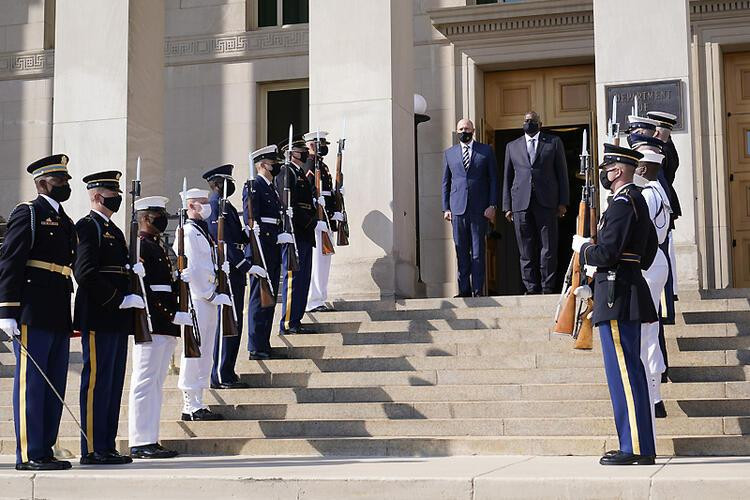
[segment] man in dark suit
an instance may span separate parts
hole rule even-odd
[[[491,146],[473,141],[474,125],[469,119],[463,119],[457,123],[457,133],[461,143],[445,150],[443,163],[442,200],[444,219],[452,222],[458,265],[458,297],[480,296],[483,292],[485,271],[485,237],[487,226],[487,220],[493,221],[495,217],[497,198],[497,162]]]
[[[519,249],[522,280],[528,294],[552,293],[556,278],[558,233],[558,218],[565,215],[569,201],[569,188],[564,146],[558,137],[540,132],[542,124],[538,113],[531,111],[524,116],[524,135],[507,144],[505,155],[503,197],[503,210],[507,219],[514,224]]]

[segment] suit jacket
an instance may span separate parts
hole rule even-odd
[[[525,134],[513,141],[507,144],[505,155],[503,195],[502,208],[504,212],[511,211],[517,212],[528,209],[533,190],[537,202],[543,207],[552,208],[569,204],[569,190],[568,175],[564,147],[559,137],[540,132],[538,139],[537,150],[533,166],[529,159]]]
[[[472,151],[469,170],[464,169],[462,144],[455,145],[444,152],[442,189],[442,206],[444,212],[450,210],[454,215],[463,215],[464,213],[481,214],[491,205],[497,205],[498,189],[497,162],[491,146],[474,141]]]

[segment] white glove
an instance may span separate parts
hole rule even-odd
[[[587,277],[592,278],[593,278],[595,273],[596,273],[596,266],[586,265],[585,266],[585,273]]]
[[[247,237],[249,238],[251,234],[251,230],[252,230],[249,226],[245,226],[243,229],[244,232]]]
[[[291,206],[286,209],[286,214],[289,218],[293,218],[293,206],[292,208]]]
[[[574,290],[574,294],[578,299],[583,300],[587,300],[591,298],[593,294],[591,288],[587,285],[583,285],[578,287]]]
[[[20,336],[21,333],[18,327],[16,320],[11,318],[2,318],[0,321],[0,329],[5,331],[9,336]]]
[[[293,238],[291,234],[287,232],[283,232],[285,233],[280,233],[277,238],[277,244],[281,245],[282,244],[287,244],[285,243],[291,244],[294,242]]]
[[[190,283],[191,281],[191,272],[190,268],[184,268],[179,274],[181,280],[185,283]]]
[[[192,326],[193,324],[192,317],[190,313],[186,312],[180,312],[178,311],[175,316],[172,322],[173,324],[183,326]]]
[[[131,309],[129,308],[143,309],[145,308],[145,304],[142,297],[135,294],[131,294],[124,297],[123,301],[119,307],[119,309]]]
[[[132,268],[133,272],[142,279],[146,277],[146,271],[144,266],[143,263],[139,262],[132,266]]]
[[[316,225],[316,230],[322,231],[323,232],[327,232],[328,230],[328,226],[325,220],[319,220]]]
[[[218,306],[222,305],[227,306],[232,306],[232,303],[230,297],[226,294],[218,294],[209,302],[213,305]]]
[[[258,222],[255,222],[253,226],[252,230],[258,238],[259,237],[260,237],[261,230],[260,225]]]
[[[324,209],[326,205],[325,198],[324,196],[319,196],[317,199],[317,201],[318,205],[323,207]]]
[[[253,275],[259,278],[265,279],[267,277],[267,273],[262,267],[257,265],[253,265],[249,270],[249,274]]]
[[[344,216],[342,212],[334,212],[333,216],[331,217],[331,221],[344,222]]]
[[[343,196],[345,194],[344,187],[345,186],[340,186],[338,189],[339,193]]]
[[[573,251],[579,253],[582,247],[585,243],[589,243],[592,241],[591,238],[588,238],[582,237],[578,235],[574,235],[573,238],[572,243],[572,247]]]
[[[228,277],[230,273],[230,266],[229,262],[225,260],[221,267],[221,269]]]

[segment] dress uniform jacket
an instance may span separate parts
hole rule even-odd
[[[128,309],[118,309],[129,289],[129,276],[126,267],[129,263],[129,255],[126,240],[121,230],[111,221],[107,221],[99,214],[93,211],[88,215],[82,218],[76,225],[79,243],[75,268],[75,276],[78,286],[75,303],[74,327],[81,331],[105,331],[111,333],[132,334],[134,319],[133,311]]]
[[[320,162],[321,178],[321,193],[316,193],[317,196],[323,196],[325,199],[325,209],[328,215],[329,220],[332,218],[337,209],[336,204],[336,199],[333,192],[333,177],[328,166],[322,161]],[[309,178],[315,189],[315,159],[311,157],[307,159],[306,170]]]
[[[144,281],[154,334],[180,337],[180,327],[172,323],[178,309],[177,292],[177,285],[173,279],[173,272],[171,263],[162,245],[158,236],[142,232],[139,236],[141,241],[140,256],[146,271]]]
[[[614,196],[607,209],[602,215],[597,234],[597,244],[588,243],[583,245],[580,252],[580,264],[598,267],[594,279],[594,309],[592,321],[596,324],[611,320],[651,322],[657,321],[657,315],[652,302],[649,288],[642,274],[642,269],[647,269],[653,261],[657,250],[656,234],[649,217],[648,207],[638,188],[633,183],[621,188]],[[610,293],[608,278],[610,270],[616,273],[614,284],[614,302],[610,308],[608,301]]]
[[[233,269],[243,272],[247,272],[249,266],[243,263],[244,255],[244,247],[249,241],[245,233],[238,212],[228,199],[225,206],[224,240],[227,245],[227,259]],[[207,223],[211,235],[216,242],[218,233],[218,218],[220,214],[220,197],[218,193],[213,192],[209,199],[212,209],[212,213]]]
[[[252,188],[253,192],[252,201],[252,209],[255,221],[259,223],[261,232],[260,239],[265,253],[267,245],[278,250],[277,238],[282,229],[283,208],[281,203],[281,199],[274,186],[264,179],[257,177],[252,182]],[[252,261],[251,245],[247,245],[245,250],[246,258],[251,263]],[[243,194],[243,203],[247,203],[249,195],[246,184]],[[247,219],[247,211],[244,215],[246,225],[249,221]],[[264,222],[264,218],[267,222],[272,219],[279,223]]]
[[[315,247],[315,228],[317,221],[316,211],[314,203],[314,188],[303,169],[293,163],[283,165],[279,175],[276,176],[275,180],[279,194],[284,198],[285,178],[291,195],[290,205],[294,211],[293,224],[297,240],[303,240]]]
[[[11,214],[7,226],[7,232],[0,253],[0,317],[16,319],[19,324],[67,333],[71,332],[71,294],[73,289],[72,278],[60,273],[26,265],[28,261],[39,261],[69,268],[74,264],[77,239],[72,220],[66,215],[61,206],[58,213],[44,197],[40,196],[30,203],[18,205]]]

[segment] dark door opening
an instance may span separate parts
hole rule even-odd
[[[557,277],[555,291],[560,291],[572,252],[571,247],[572,237],[576,229],[576,219],[584,181],[578,178],[583,130],[587,130],[587,135],[590,139],[590,126],[586,125],[543,127],[541,131],[560,137],[565,147],[570,193],[570,202],[566,215],[559,220]],[[503,213],[498,212],[495,226],[488,238],[488,256],[495,261],[495,286],[488,291],[488,295],[514,295],[526,292],[521,280],[518,248],[513,224],[506,220]],[[518,129],[508,129],[495,131],[495,150],[498,163],[499,181],[499,194],[498,199],[502,200],[504,161],[506,144],[520,137],[523,132]],[[591,139],[587,150],[591,151]]]
[[[277,144],[288,138],[289,124],[293,125],[295,135],[308,132],[309,114],[309,89],[272,90],[268,92],[266,117],[267,123],[267,135],[265,144]]]

